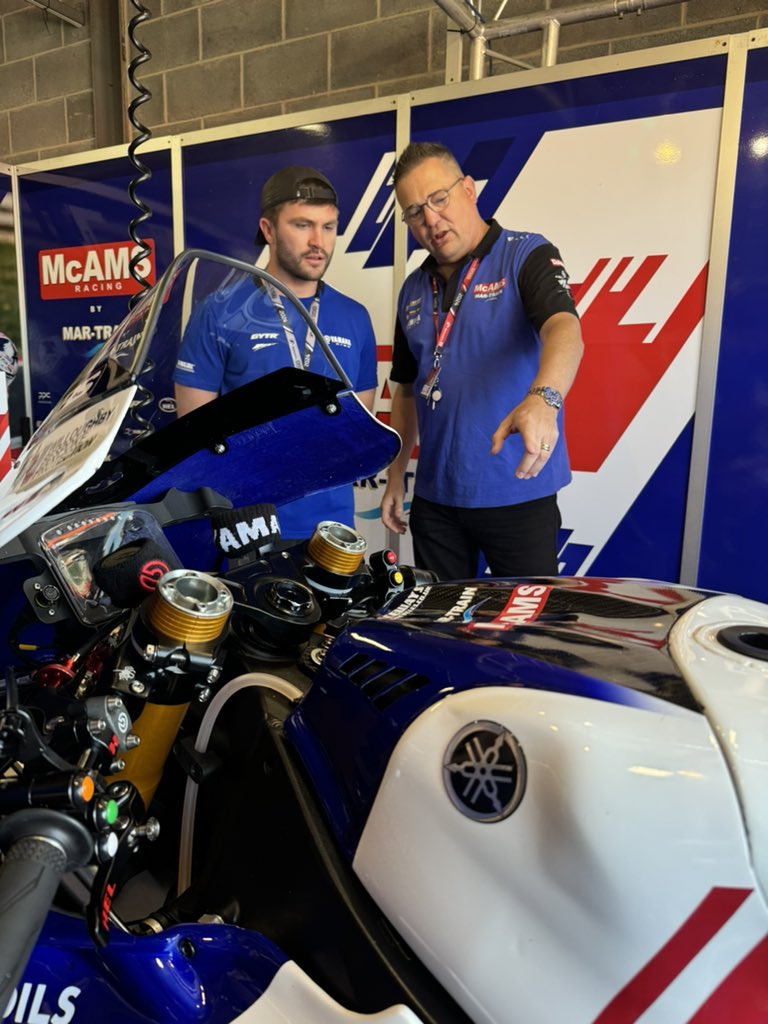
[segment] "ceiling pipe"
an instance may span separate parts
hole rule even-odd
[[[679,4],[685,0],[598,0],[573,7],[558,9],[556,15],[549,11],[503,19],[498,18],[507,2],[503,0],[494,17],[489,23],[468,0],[435,0],[435,2],[471,41],[469,73],[471,81],[483,78],[485,56],[528,68],[525,63],[507,57],[490,49],[486,44],[489,40],[527,33],[540,30],[544,33],[542,49],[542,66],[548,67],[556,65],[561,25],[586,22],[609,17],[619,17],[661,7]]]
[[[75,27],[82,27],[85,23],[85,19],[81,10],[74,8],[60,0],[26,0],[26,2],[46,12]]]
[[[595,2],[587,3],[570,8],[557,8],[556,19],[560,26],[575,23],[585,22],[613,16],[621,17],[627,14],[637,13],[656,8],[679,4],[685,0],[595,0]],[[490,39],[522,34],[532,31],[544,29],[553,19],[553,11],[543,11],[538,13],[503,19],[485,24],[483,34],[486,39]],[[452,0],[435,0],[441,7]]]
[[[436,4],[455,22],[463,33],[474,39],[483,36],[484,22],[480,14],[461,0],[435,0]]]

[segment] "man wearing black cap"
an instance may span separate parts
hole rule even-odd
[[[328,178],[314,168],[291,165],[273,174],[263,187],[257,243],[270,246],[266,271],[286,286],[302,301],[351,381],[359,399],[372,412],[377,382],[377,358],[374,332],[367,309],[322,281],[335,247],[338,224],[338,197]],[[255,279],[244,279],[196,307],[185,333],[174,376],[177,408],[179,416],[217,397],[287,364],[329,375],[330,368],[313,335],[291,303],[283,300],[277,289]],[[332,520],[354,525],[354,496],[352,486],[337,488],[279,507],[282,537],[289,539],[309,538],[320,520]]]

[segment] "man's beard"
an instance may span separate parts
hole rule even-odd
[[[275,246],[275,254],[277,263],[288,273],[298,280],[315,281],[320,280],[327,270],[330,263],[331,256],[323,250],[316,251],[324,258],[323,265],[318,267],[308,266],[302,262],[303,258],[312,254],[314,250],[308,250],[297,257],[277,238]]]

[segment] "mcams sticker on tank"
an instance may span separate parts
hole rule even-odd
[[[384,618],[410,619],[419,624],[455,624],[469,631],[507,630],[533,622],[543,611],[553,590],[552,586],[536,583],[502,584],[494,583],[485,584],[479,581],[475,583],[434,584],[417,587],[407,592],[387,609]]]
[[[540,584],[519,584],[514,589],[503,609],[490,620],[482,620],[474,619],[467,623],[467,628],[473,630],[506,630],[535,621],[543,610],[552,591],[552,587]]]

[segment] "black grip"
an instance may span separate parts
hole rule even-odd
[[[0,825],[0,845],[5,853],[0,869],[0,1006],[6,1006],[24,971],[54,898],[62,875],[73,868],[87,863],[93,851],[93,841],[83,824],[57,811],[26,809],[7,816]]]
[[[20,840],[9,850],[0,869],[0,1004],[7,1005],[13,991],[20,979],[47,916],[61,877],[65,873],[67,862],[62,849],[41,838],[29,837]]]

